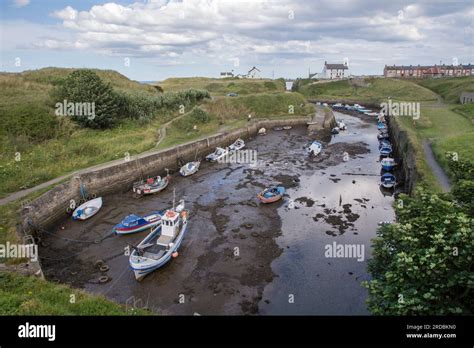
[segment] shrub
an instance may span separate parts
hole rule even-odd
[[[190,114],[190,115],[192,119],[193,120],[198,123],[208,123],[210,119],[210,118],[209,114],[205,111],[197,107],[195,108],[194,108]]]

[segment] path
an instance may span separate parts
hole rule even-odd
[[[423,148],[425,156],[426,162],[427,162],[441,187],[444,192],[449,192],[451,189],[451,183],[449,178],[441,166],[437,162],[431,147],[431,143],[427,140],[423,140]]]

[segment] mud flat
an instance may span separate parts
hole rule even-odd
[[[70,284],[107,297],[130,306],[145,307],[156,313],[181,315],[208,314],[365,314],[365,292],[360,286],[360,281],[367,278],[366,261],[370,253],[370,238],[374,237],[378,221],[393,219],[392,197],[379,190],[380,169],[375,125],[351,116],[336,113],[337,117],[345,120],[349,130],[338,135],[322,134],[308,137],[306,127],[295,127],[288,131],[273,131],[247,141],[247,148],[258,150],[258,162],[254,164],[215,164],[203,163],[199,172],[187,179],[174,175],[169,187],[159,195],[136,199],[129,191],[104,196],[104,206],[96,216],[82,223],[65,218],[42,237],[40,252],[43,270],[47,279]],[[178,257],[140,282],[135,281],[124,250],[129,243],[137,244],[148,232],[141,232],[128,236],[110,235],[111,228],[129,213],[143,214],[171,206],[173,187],[178,198],[184,198],[191,212],[189,229],[180,249]],[[365,257],[363,263],[352,259],[329,259],[324,257],[324,246],[334,242],[365,244]],[[256,193],[269,184],[282,184],[288,189],[285,199],[270,206],[257,203]],[[322,140],[326,146],[318,158],[308,158],[303,147],[316,138]],[[100,276],[110,277],[106,283],[99,283]],[[289,294],[295,295],[293,303],[288,302]],[[108,266],[100,271],[101,260]]]

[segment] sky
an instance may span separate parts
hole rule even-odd
[[[206,76],[218,77],[220,72],[246,73],[254,66],[260,69],[262,77],[286,78],[307,77],[308,73],[321,72],[325,61],[332,63],[348,62],[350,73],[356,75],[381,75],[385,65],[426,65],[457,62],[461,64],[474,63],[474,0],[441,0],[421,1],[399,0],[384,1],[376,0],[182,0],[123,0],[107,1],[75,0],[0,0],[0,42],[1,48],[0,71],[16,72],[52,66],[63,67],[113,69],[137,81],[160,81],[170,77]]]

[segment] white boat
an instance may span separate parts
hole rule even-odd
[[[196,161],[192,162],[189,162],[182,166],[179,171],[182,176],[189,176],[195,173],[199,170],[200,165],[200,161]]]
[[[262,128],[259,129],[258,134],[261,135],[266,135],[266,129],[262,127]]]
[[[99,211],[103,204],[102,197],[98,197],[98,198],[93,199],[84,203],[75,209],[72,215],[73,219],[76,220],[85,220],[93,216]]]
[[[347,128],[346,124],[342,121],[337,121],[337,128],[339,128],[339,130],[346,130]]]
[[[206,155],[206,160],[213,162],[214,162],[227,155],[229,151],[227,150],[229,149],[225,148],[217,147],[215,151],[207,156]]]
[[[146,238],[135,247],[132,246],[133,250],[130,255],[129,259],[129,263],[134,273],[136,280],[140,281],[148,274],[161,267],[167,263],[170,259],[178,256],[178,249],[181,244],[187,229],[188,219],[188,213],[184,208],[184,201],[182,201],[176,208],[168,209],[162,217],[160,225],[154,228]]]
[[[139,195],[146,195],[160,192],[165,189],[168,185],[171,178],[168,174],[165,178],[159,176],[150,178],[134,183],[132,188],[133,192]]]
[[[321,152],[322,148],[322,144],[317,141],[313,141],[311,145],[309,146],[307,150],[309,154],[317,155]]]
[[[236,151],[240,150],[245,147],[245,141],[239,138],[232,144],[228,147],[229,151]]]

